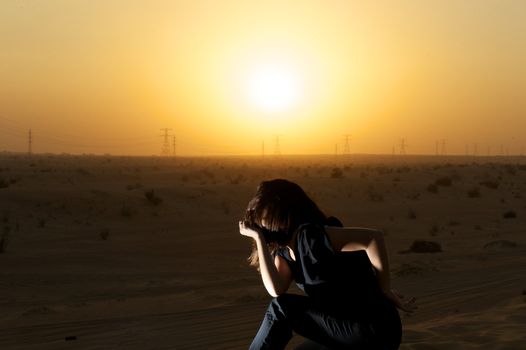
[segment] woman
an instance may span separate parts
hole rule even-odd
[[[401,339],[401,324],[397,308],[407,312],[415,311],[414,298],[405,303],[402,296],[391,290],[388,260],[382,231],[364,228],[345,228],[337,218],[327,217],[297,184],[283,179],[276,179],[260,183],[254,198],[249,202],[244,220],[239,223],[240,234],[254,239],[254,249],[248,261],[260,271],[263,283],[269,294],[274,297],[268,308],[263,321],[249,349],[284,349],[291,338],[293,331],[317,343],[332,349],[398,349]],[[306,295],[286,294],[293,279]]]

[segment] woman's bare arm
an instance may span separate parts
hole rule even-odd
[[[288,289],[292,280],[292,274],[289,267],[282,257],[277,256],[273,259],[264,238],[260,233],[245,226],[241,221],[239,224],[241,234],[253,238],[256,243],[258,255],[260,271],[263,283],[267,291],[271,296],[276,297],[281,294],[285,293]]]
[[[285,261],[281,257],[277,256],[273,259],[263,237],[258,237],[256,241],[257,248],[260,267],[260,271],[263,283],[268,292],[271,296],[276,297],[286,292],[290,285],[292,278],[290,269]]]

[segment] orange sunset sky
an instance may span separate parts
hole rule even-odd
[[[499,154],[504,148],[511,154],[522,153],[526,143],[526,1],[495,0],[387,1],[242,1],[38,0],[0,1],[0,150],[26,152],[28,128],[32,128],[34,152],[102,153],[148,155],[161,153],[161,128],[172,128],[180,155],[211,155],[260,154],[263,141],[269,154],[273,152],[275,134],[280,136],[282,154],[333,154],[337,145],[343,150],[343,134],[351,134],[351,153],[389,153],[402,137],[407,140],[407,154],[434,153],[436,140],[446,139],[448,154],[463,154],[477,146],[479,154]]]

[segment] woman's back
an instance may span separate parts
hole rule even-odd
[[[385,298],[381,292],[371,263],[365,251],[361,250],[349,252],[335,251],[324,227],[316,224],[304,224],[299,227],[293,249],[296,260],[292,259],[287,248],[278,249],[277,254],[286,260],[292,272],[292,276],[299,288],[326,308],[336,311],[347,311],[352,308],[355,312],[364,311],[371,312],[371,307],[383,302]]]

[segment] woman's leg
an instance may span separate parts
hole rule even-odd
[[[251,345],[249,350],[270,349],[276,350],[283,349],[291,339],[293,331],[305,337],[332,348],[351,347],[355,349],[367,349],[373,334],[369,323],[354,321],[347,317],[343,318],[331,315],[312,304],[310,298],[305,296],[289,294],[283,294],[271,301],[259,330]]]

